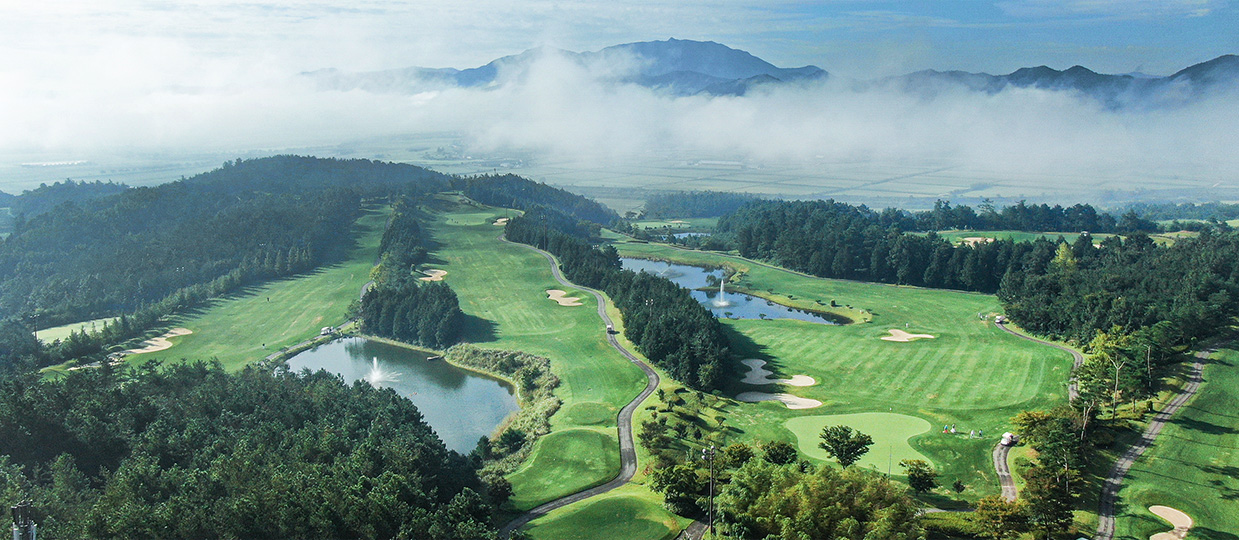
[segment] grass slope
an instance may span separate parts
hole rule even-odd
[[[1184,511],[1196,522],[1190,537],[1212,540],[1239,540],[1239,351],[1223,349],[1206,365],[1203,384],[1197,395],[1166,424],[1155,443],[1130,469],[1120,491],[1115,538],[1144,539],[1155,533],[1169,530],[1170,526],[1147,510],[1150,505],[1165,505]]]
[[[667,540],[672,538],[690,521],[669,514],[661,510],[660,501],[650,493],[636,485],[629,485],[598,497],[551,512],[547,517],[534,522],[527,531],[534,540],[592,540],[600,538],[616,539]]]
[[[457,294],[463,311],[469,318],[465,339],[484,347],[520,350],[550,358],[561,385],[555,392],[565,403],[552,420],[552,433],[539,441],[530,459],[509,477],[514,487],[513,506],[519,511],[612,479],[619,471],[618,440],[614,427],[617,411],[640,392],[646,381],[641,371],[606,343],[604,329],[597,315],[594,296],[569,288],[569,295],[581,298],[582,306],[565,308],[546,298],[546,289],[561,289],[543,256],[522,246],[507,244],[497,240],[503,229],[492,224],[496,218],[511,216],[514,211],[485,207],[464,199],[443,197],[429,211],[428,227],[436,244],[431,264],[448,272],[446,280]],[[629,530],[629,523],[648,519],[660,523],[674,523],[675,518],[661,508],[659,497],[635,485],[623,504],[612,505],[609,498],[585,501],[533,522],[536,538],[575,538],[604,529],[616,532],[609,538],[661,538],[663,533],[650,537],[644,526]],[[576,518],[587,507],[590,527],[582,529]]]
[[[62,340],[67,339],[70,334],[74,332],[85,331],[89,333],[96,330],[101,330],[105,322],[109,323],[117,318],[114,317],[107,317],[43,329],[39,329],[37,333],[38,339],[45,343],[51,343],[57,340]]]
[[[226,369],[235,370],[259,360],[283,347],[293,345],[317,335],[323,326],[332,326],[344,323],[348,304],[359,297],[361,288],[369,279],[389,210],[369,209],[356,223],[359,243],[347,261],[306,274],[262,285],[214,302],[204,308],[173,318],[169,326],[189,328],[194,334],[171,338],[172,348],[162,351],[128,356],[127,361],[140,363],[155,359],[219,359]]]
[[[867,312],[871,322],[842,326],[829,326],[793,320],[724,320],[740,337],[736,353],[742,358],[763,358],[777,379],[804,373],[819,381],[812,387],[752,386],[738,382],[747,368],[737,365],[727,395],[748,391],[783,392],[824,402],[822,408],[790,410],[778,403],[736,404],[728,413],[728,424],[737,430],[732,440],[783,440],[796,444],[797,438],[784,424],[794,417],[887,411],[928,420],[931,430],[911,438],[911,448],[929,457],[942,475],[939,482],[947,486],[957,478],[970,487],[964,495],[973,498],[999,491],[989,452],[1013,415],[1024,409],[1049,407],[1064,401],[1071,360],[1069,354],[1012,337],[976,315],[1000,310],[996,297],[978,294],[813,278],[770,268],[736,257],[651,244],[617,243],[620,254],[698,264],[727,266],[745,274],[732,282],[743,289],[765,291],[769,297],[838,304]],[[933,334],[937,338],[905,343],[882,341],[890,329],[904,329],[909,332]],[[949,436],[932,427],[955,423],[958,433]],[[985,430],[985,439],[968,439],[972,429]]]

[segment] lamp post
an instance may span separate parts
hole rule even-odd
[[[13,523],[12,528],[13,540],[36,540],[37,534],[37,525],[35,524],[31,515],[31,503],[28,501],[23,501],[18,504],[11,507]]]
[[[716,455],[715,448],[712,444],[710,447],[702,450],[703,459],[709,462],[710,479],[709,488],[708,528],[711,538],[714,538],[714,475],[714,460]]]

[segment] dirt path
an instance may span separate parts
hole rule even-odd
[[[1207,349],[1196,354],[1196,359],[1190,372],[1188,382],[1180,393],[1156,415],[1147,427],[1140,440],[1129,448],[1115,463],[1105,481],[1099,504],[1099,523],[1096,535],[1094,540],[1112,540],[1115,532],[1115,504],[1122,480],[1134,462],[1154,441],[1169,418],[1183,405],[1192,398],[1202,382],[1203,361],[1216,349]]]
[[[530,245],[522,244],[509,241],[501,235],[498,239],[509,244],[519,246],[542,254],[550,264],[554,277],[560,284],[589,292],[598,300],[598,315],[602,320],[609,344],[641,369],[647,377],[647,385],[641,393],[621,409],[618,417],[617,426],[620,444],[621,471],[615,478],[604,484],[545,503],[517,517],[505,525],[499,532],[500,538],[507,539],[512,532],[519,529],[531,521],[548,513],[553,510],[605,493],[625,485],[637,472],[637,459],[633,440],[632,423],[632,416],[639,405],[654,392],[659,383],[659,376],[646,364],[619,343],[613,333],[605,329],[613,327],[613,323],[606,311],[606,301],[601,292],[594,289],[571,283],[564,278],[553,255]]]

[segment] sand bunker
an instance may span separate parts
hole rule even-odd
[[[816,385],[815,379],[809,376],[803,375],[796,375],[789,379],[772,379],[768,377],[773,373],[763,368],[766,362],[759,359],[747,359],[741,361],[751,369],[740,382],[753,385],[782,384],[801,387]]]
[[[789,409],[806,409],[818,407],[822,405],[821,401],[796,396],[784,393],[774,394],[759,392],[745,392],[736,396],[736,399],[743,402],[779,401],[786,405]]]
[[[683,224],[687,222],[683,220],[671,220],[673,221],[669,221],[669,223],[678,224]]]
[[[447,272],[443,270],[431,269],[423,272],[429,277],[423,277],[419,280],[426,281],[442,281]]]
[[[881,337],[882,340],[896,342],[910,342],[920,338],[931,339],[935,338],[935,336],[927,334],[911,334],[902,330],[896,329],[889,329],[890,336]]]
[[[192,331],[185,328],[173,328],[162,336],[157,337],[143,342],[146,346],[142,348],[125,350],[124,353],[129,354],[137,354],[161,351],[171,348],[173,345],[168,338],[192,334]]]
[[[574,297],[566,297],[566,291],[556,289],[552,289],[546,291],[550,300],[557,302],[561,306],[579,306],[583,305],[580,300],[580,298]]]
[[[1181,511],[1170,507],[1158,505],[1148,507],[1151,512],[1172,524],[1174,528],[1172,531],[1158,533],[1151,536],[1149,540],[1182,540],[1186,538],[1190,529],[1193,525],[1193,521],[1188,515]]]
[[[506,218],[500,218],[496,220],[493,224],[496,226],[505,226],[509,220],[509,218],[504,217]]]
[[[989,243],[995,241],[995,238],[985,237],[966,237],[962,239],[962,243],[971,246],[973,246],[984,243]]]

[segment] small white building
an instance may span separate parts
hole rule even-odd
[[[327,326],[329,327],[324,327],[320,330],[320,334],[321,336],[325,336],[333,334],[335,330],[333,327]]]

